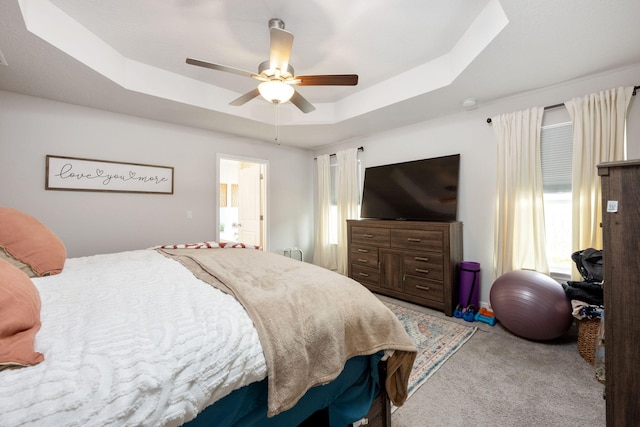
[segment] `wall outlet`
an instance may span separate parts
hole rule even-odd
[[[193,218],[193,214],[192,211],[188,210],[187,212],[186,210],[186,218],[187,220],[191,220]]]

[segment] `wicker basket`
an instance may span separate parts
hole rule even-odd
[[[589,363],[592,365],[594,364],[595,342],[598,334],[600,321],[597,319],[590,319],[586,320],[577,320],[578,328],[578,337],[577,342],[579,354]]]

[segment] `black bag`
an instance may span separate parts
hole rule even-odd
[[[574,252],[571,257],[584,280],[588,282],[603,282],[603,251],[592,248],[588,248],[586,249]]]

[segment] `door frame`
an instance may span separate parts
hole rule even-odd
[[[263,211],[263,219],[261,222],[263,239],[262,246],[263,250],[267,251],[267,246],[270,239],[268,222],[270,217],[268,199],[270,175],[269,172],[269,160],[236,155],[217,153],[216,158],[215,191],[216,195],[215,200],[215,237],[216,241],[220,241],[220,207],[219,194],[221,166],[221,160],[228,160],[240,162],[245,162],[259,164],[263,167],[265,176],[262,180],[261,185]]]

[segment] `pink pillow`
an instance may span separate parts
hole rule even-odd
[[[26,274],[6,261],[0,259],[0,368],[8,366],[25,366],[34,365],[43,361],[44,356],[34,350],[34,342],[35,336],[41,326],[40,316],[41,300],[37,289]]]
[[[44,276],[57,274],[62,271],[66,257],[66,248],[60,239],[47,227],[35,218],[15,209],[0,206],[0,259],[4,259],[17,266],[30,277]]]

